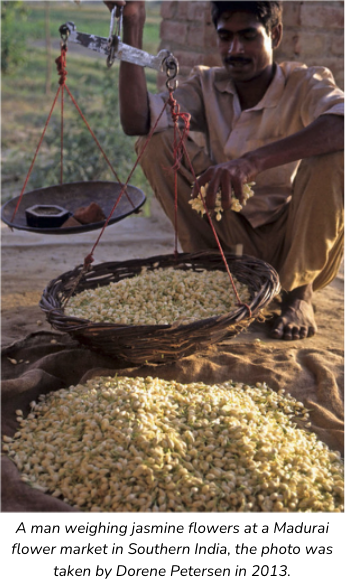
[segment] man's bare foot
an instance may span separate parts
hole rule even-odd
[[[282,302],[282,310],[281,315],[276,321],[274,327],[271,332],[271,337],[278,339],[291,340],[295,340],[302,339],[313,336],[317,330],[317,326],[314,317],[314,312],[312,302],[312,285],[298,288],[290,292],[284,294]]]

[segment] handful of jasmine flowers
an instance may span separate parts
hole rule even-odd
[[[236,197],[234,192],[232,189],[231,198],[231,211],[239,212],[246,204],[248,199],[254,195],[252,188],[255,184],[254,182],[243,184],[243,191],[244,201],[243,206],[240,202]],[[191,199],[189,202],[192,208],[203,216],[206,212],[203,204],[202,197],[205,201],[206,193],[209,183],[200,188],[200,191],[197,197]],[[216,220],[219,221],[221,220],[223,211],[221,197],[221,192],[220,189],[217,193],[214,210]]]

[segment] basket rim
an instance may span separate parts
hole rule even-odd
[[[182,333],[187,334],[197,328],[201,330],[219,326],[229,327],[244,320],[250,323],[257,317],[260,312],[280,291],[279,276],[273,267],[264,261],[248,255],[239,256],[229,253],[225,253],[227,264],[238,265],[242,264],[252,268],[253,272],[260,267],[263,271],[263,282],[260,288],[251,290],[249,283],[245,283],[249,288],[252,296],[248,306],[244,304],[239,306],[228,313],[213,316],[185,324],[179,324],[179,320],[170,324],[147,325],[143,324],[125,324],[121,322],[96,322],[66,314],[62,305],[67,296],[64,291],[82,271],[82,264],[52,280],[44,290],[39,305],[46,315],[47,320],[58,329],[71,334],[94,328],[112,331],[119,335],[144,335],[158,333]],[[131,270],[149,265],[151,271],[161,267],[160,263],[176,266],[177,270],[183,270],[178,266],[185,265],[185,270],[195,269],[186,265],[197,263],[206,264],[210,261],[219,265],[210,270],[225,270],[225,266],[218,252],[203,251],[195,253],[182,253],[167,255],[158,255],[146,258],[134,259],[127,261],[116,261],[100,263],[91,267],[81,281],[74,295],[86,289],[99,287],[99,276],[103,274],[102,279],[106,279],[109,274],[125,267]],[[132,277],[127,274],[114,282]],[[241,278],[236,274],[234,276],[241,282]],[[250,316],[248,308],[252,311]]]

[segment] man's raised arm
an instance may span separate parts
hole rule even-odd
[[[119,84],[120,116],[122,126],[126,135],[145,135],[149,132],[150,124],[150,115],[148,99],[146,79],[144,69],[140,66],[121,61],[120,65]],[[134,1],[126,2],[121,0],[112,2],[105,2],[110,11],[116,6],[123,7],[123,42],[138,49],[142,49],[142,42],[143,30],[145,22],[145,1]]]
[[[255,180],[257,175],[266,170],[298,160],[343,150],[344,146],[344,117],[326,113],[320,116],[305,128],[285,138],[244,154],[240,158],[213,166],[201,175],[193,191],[193,195],[196,196],[200,187],[208,183],[206,203],[210,209],[214,209],[216,195],[220,188],[222,192],[222,200],[224,209],[228,209],[230,205],[231,189],[233,188],[237,198],[242,202],[242,187],[244,183]]]

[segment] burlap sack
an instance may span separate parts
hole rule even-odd
[[[156,366],[149,365],[130,368],[122,362],[100,355],[78,345],[67,336],[40,331],[4,349],[2,353],[2,433],[12,436],[17,428],[15,409],[22,409],[25,415],[29,412],[29,403],[41,394],[79,383],[100,375],[125,374],[129,376],[155,376],[184,383],[199,381],[207,383],[217,383],[232,379],[252,385],[264,381],[274,390],[285,389],[311,409],[312,430],[333,449],[343,451],[343,355],[339,349],[324,350],[313,348],[277,348],[269,343],[263,344],[255,342],[237,343],[236,339],[211,348],[205,354],[182,359],[173,364]],[[30,488],[20,480],[20,473],[12,462],[4,455],[2,466],[2,511],[75,511],[75,509],[58,499]]]

